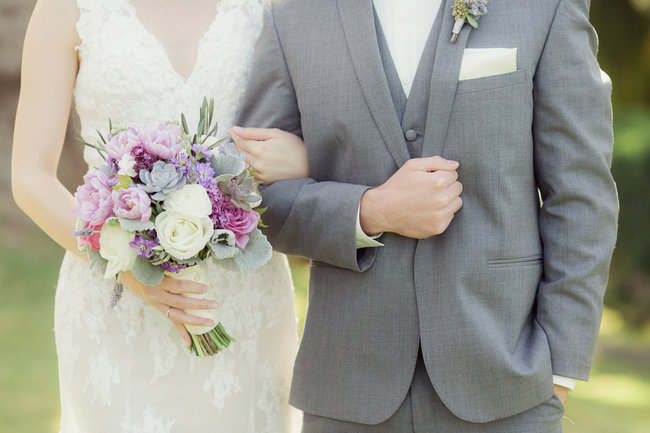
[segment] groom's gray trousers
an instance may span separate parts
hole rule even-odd
[[[439,431],[509,431],[501,425],[523,424],[510,431],[544,433],[555,431],[530,424],[557,420],[562,413],[553,396],[552,374],[586,380],[592,364],[609,265],[616,234],[617,198],[610,170],[612,147],[610,83],[601,72],[595,57],[597,38],[588,20],[589,0],[507,0],[491,3],[477,30],[465,25],[455,44],[449,42],[454,20],[450,12],[454,0],[444,1],[407,99],[373,17],[372,0],[271,0],[267,5],[239,125],[278,128],[302,135],[308,152],[310,178],[280,181],[263,188],[265,233],[277,251],[312,258],[308,309],[302,341],[295,365],[290,403],[307,413],[353,423],[346,431],[364,431],[359,425],[379,425],[392,419],[411,419],[417,432],[426,415]],[[411,159],[435,155],[458,161],[463,204],[444,234],[419,241],[388,232],[381,237],[382,248],[356,249],[355,232],[361,197],[368,188],[382,184]],[[516,71],[467,80],[458,80],[467,49],[480,50],[490,58],[494,48],[516,48]],[[307,415],[307,427],[318,428],[318,419]],[[335,424],[321,431],[337,432]],[[410,431],[402,427],[386,431]]]
[[[432,386],[420,352],[411,386],[406,398],[395,414],[383,423],[370,425],[347,422],[305,413],[304,418],[303,433],[562,433],[561,421],[564,413],[564,406],[555,395],[549,400],[522,413],[509,417],[486,423],[471,423],[456,417],[442,402]]]

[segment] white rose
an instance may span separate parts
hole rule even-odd
[[[212,203],[206,191],[201,185],[195,184],[188,184],[177,190],[172,192],[164,202],[163,207],[166,210],[181,213],[188,216],[197,217],[208,217],[212,212]]]
[[[108,261],[104,277],[111,280],[118,272],[123,272],[131,270],[137,256],[137,251],[128,244],[134,240],[134,233],[123,230],[119,224],[111,224],[108,222],[103,225],[100,234],[100,252],[101,257]]]
[[[160,244],[164,250],[178,260],[183,260],[191,258],[203,249],[210,239],[213,233],[213,224],[209,217],[205,216],[201,216],[197,217],[174,211],[167,210],[161,213],[156,217],[155,226]]]
[[[122,175],[126,175],[133,178],[137,174],[134,168],[136,163],[135,158],[130,153],[126,153],[120,160],[118,163],[119,169],[118,174]]]

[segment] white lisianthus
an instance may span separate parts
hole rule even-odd
[[[129,153],[125,153],[118,163],[119,169],[118,174],[122,175],[126,175],[130,177],[135,177],[137,173],[134,168],[136,163],[135,158]]]
[[[208,217],[212,212],[212,203],[206,191],[201,185],[195,184],[188,184],[170,194],[163,204],[163,208],[168,211],[172,211],[193,217]]]
[[[213,233],[213,224],[210,218],[206,216],[194,216],[172,210],[165,210],[156,217],[155,226],[160,244],[166,252],[178,260],[183,260],[191,258],[203,249],[211,238]]]
[[[119,224],[112,224],[108,222],[103,225],[100,234],[100,247],[99,254],[108,262],[104,276],[107,279],[112,279],[119,272],[123,272],[131,270],[137,256],[137,250],[128,244],[134,240],[134,233],[123,230]]]

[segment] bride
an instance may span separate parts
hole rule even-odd
[[[21,90],[16,120],[12,166],[12,187],[17,204],[54,240],[67,250],[61,267],[55,302],[55,329],[59,368],[62,433],[209,433],[285,433],[299,430],[299,414],[287,404],[297,338],[293,291],[286,258],[278,253],[261,270],[245,273],[232,273],[211,267],[210,287],[166,278],[157,287],[144,287],[127,272],[122,279],[128,289],[115,307],[111,309],[112,283],[91,272],[87,263],[77,252],[73,197],[55,177],[73,96],[81,122],[82,139],[95,141],[95,130],[106,131],[109,116],[114,124],[140,126],[176,118],[184,111],[190,125],[195,124],[202,97],[213,98],[221,132],[232,126],[246,85],[255,40],[261,27],[263,0],[39,0],[29,25],[24,45]],[[211,326],[212,322],[187,313],[185,309],[215,309],[227,330],[238,340],[229,349],[213,357],[198,359],[187,350],[190,339],[182,323]],[[270,167],[263,172],[265,182],[307,175],[306,155],[301,139],[282,131],[268,130],[278,155],[285,155],[277,171],[259,157],[255,164]],[[87,148],[83,156],[91,169],[103,162]],[[194,300],[181,294],[208,292],[206,300]]]

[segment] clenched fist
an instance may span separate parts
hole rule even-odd
[[[459,163],[447,160],[439,156],[411,159],[405,164],[389,179],[382,185],[367,191],[362,197],[360,207],[361,226],[366,234],[371,235],[383,232],[393,232],[409,238],[422,239],[443,233],[451,222],[455,214],[462,206],[460,195],[463,189],[462,185],[458,180],[457,170]]]

